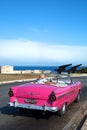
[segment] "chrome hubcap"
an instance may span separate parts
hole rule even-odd
[[[65,113],[66,109],[65,103],[62,108],[63,113]]]
[[[78,94],[78,101],[80,98],[80,94]]]

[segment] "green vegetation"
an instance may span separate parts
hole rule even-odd
[[[81,72],[83,73],[87,73],[87,67],[83,67],[85,68],[82,68]]]

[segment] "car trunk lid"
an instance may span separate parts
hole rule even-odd
[[[17,87],[16,92],[16,97],[24,98],[39,99],[48,99],[48,98],[51,93],[51,92],[56,90],[56,88],[59,89],[57,87],[51,86],[53,85],[39,84],[25,84],[27,85],[22,85]]]

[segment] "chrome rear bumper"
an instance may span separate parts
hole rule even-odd
[[[20,104],[16,101],[14,102],[10,102],[7,104],[11,107],[15,107],[28,109],[37,110],[48,111],[53,112],[57,112],[58,111],[58,107],[49,107],[45,105],[44,106],[40,106],[29,104]]]

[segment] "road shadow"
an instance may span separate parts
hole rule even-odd
[[[76,130],[81,130],[82,126],[83,126],[85,121],[86,121],[87,117],[87,114],[86,114],[81,121],[77,127]]]
[[[4,106],[0,108],[0,113],[3,114],[8,115],[12,115],[14,117],[18,116],[22,116],[34,118],[39,119],[48,119],[53,116],[54,116],[54,113],[49,112],[43,113],[41,111],[33,110],[25,110],[22,112],[20,112],[18,108],[15,108],[7,106]]]

